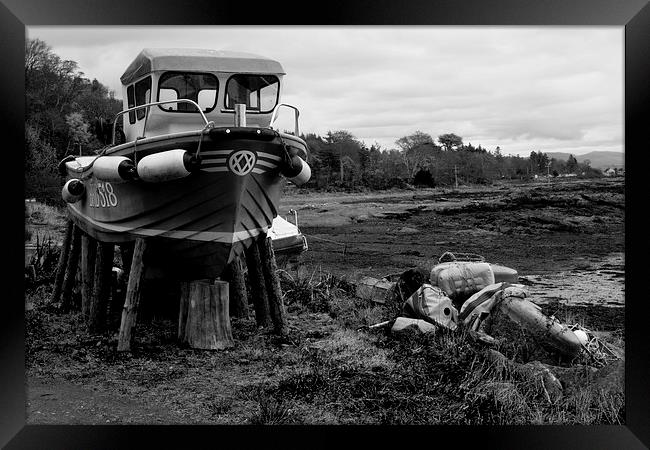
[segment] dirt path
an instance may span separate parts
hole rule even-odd
[[[125,424],[142,423],[144,417],[147,423],[166,424],[177,423],[180,418],[165,408],[147,400],[147,397],[134,397],[121,394],[112,390],[103,390],[91,384],[78,384],[63,380],[44,379],[30,376],[27,391],[27,410],[28,424],[104,424],[116,423]]]

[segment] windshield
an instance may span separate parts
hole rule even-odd
[[[247,110],[251,111],[266,112],[271,112],[278,102],[279,88],[279,81],[277,77],[273,75],[249,75],[237,74],[229,78],[226,85],[225,107],[228,109],[234,109],[234,104],[245,104]]]
[[[218,81],[215,75],[204,73],[190,73],[168,72],[162,75],[159,82],[158,101],[163,101],[181,99],[188,99],[197,103],[201,108],[204,113],[213,110],[216,105],[218,86]],[[198,113],[197,109],[189,103],[182,102],[159,105],[164,111],[185,112],[191,112]]]

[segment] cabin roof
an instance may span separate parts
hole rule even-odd
[[[250,73],[262,73],[285,74],[284,70],[279,62],[262,56],[248,53],[213,50],[209,49],[152,48],[145,48],[139,53],[120,78],[123,85],[127,85],[139,78],[153,71],[163,70],[176,71],[198,71],[221,72]]]

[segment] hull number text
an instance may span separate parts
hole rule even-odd
[[[108,182],[99,182],[95,183],[91,183],[89,191],[89,207],[115,207],[118,203],[118,199],[115,193],[112,185]]]

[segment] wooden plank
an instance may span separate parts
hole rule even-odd
[[[242,262],[240,258],[235,258],[228,267],[226,271],[230,292],[229,291],[230,301],[230,317],[247,318],[249,314],[248,301],[248,294],[245,281],[244,271],[242,266]]]
[[[87,319],[90,315],[90,305],[92,301],[94,281],[94,271],[97,252],[97,243],[92,237],[84,233],[81,238],[81,259],[82,281],[82,288],[81,292],[82,296],[82,313]]]
[[[78,226],[74,225],[73,227],[72,236],[66,269],[64,275],[61,291],[61,311],[68,311],[72,309],[72,293],[80,258],[81,236],[81,231]]]
[[[138,238],[136,241],[129,273],[129,277],[118,338],[118,351],[130,351],[131,347],[132,331],[136,323],[137,314],[141,293],[141,286],[144,279],[145,272],[143,262],[143,256],[146,250],[147,245],[144,238]]]
[[[122,263],[122,268],[127,275],[130,272],[131,262],[132,261],[135,244],[135,242],[125,242],[118,245],[120,251],[120,255]]]
[[[260,254],[265,282],[270,314],[274,329],[275,334],[283,335],[287,333],[287,322],[282,297],[282,292],[279,279],[277,275],[277,265],[274,254],[271,238],[263,236],[257,241],[260,250]]]
[[[266,288],[266,284],[262,268],[262,264],[258,245],[254,241],[246,251],[246,261],[248,272],[248,280],[255,311],[256,322],[259,327],[268,327],[272,325]]]
[[[110,243],[97,242],[96,257],[94,271],[93,292],[92,300],[90,304],[88,322],[90,331],[96,333],[104,331],[106,327],[106,317],[108,301],[110,296],[111,284],[111,273],[114,251],[114,244]]]
[[[70,245],[72,239],[74,224],[72,220],[68,219],[66,229],[66,233],[62,245],[56,272],[53,292],[49,302],[53,303],[57,303],[60,301],[64,277],[67,268]]]

